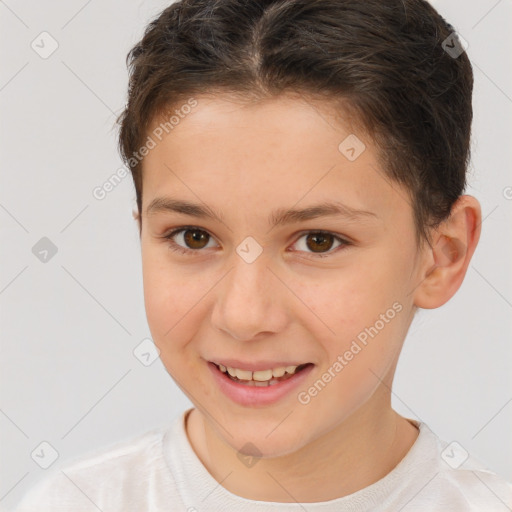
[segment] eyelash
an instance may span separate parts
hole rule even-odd
[[[213,238],[207,231],[196,226],[186,226],[179,228],[161,237],[169,241],[169,248],[173,251],[183,254],[198,253],[202,251],[202,249],[191,249],[185,248],[177,244],[173,239],[179,233],[191,230],[194,231],[194,230],[206,233]],[[311,230],[301,233],[295,244],[301,238],[306,235],[313,234],[332,235],[336,241],[338,241],[342,244],[326,253],[308,253],[314,258],[324,258],[332,255],[342,249],[353,244],[347,240],[342,238],[334,233],[328,231],[318,230]]]

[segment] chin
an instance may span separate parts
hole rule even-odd
[[[284,456],[297,451],[304,447],[308,443],[308,439],[304,439],[304,432],[296,431],[288,426],[282,425],[275,429],[277,422],[261,422],[257,425],[250,427],[242,426],[236,429],[232,428],[229,431],[232,437],[221,429],[216,429],[217,435],[221,436],[233,449],[243,455],[261,458],[272,458]]]

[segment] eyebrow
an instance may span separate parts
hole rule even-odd
[[[376,214],[372,212],[353,208],[340,202],[324,202],[317,205],[311,206],[301,209],[276,209],[270,214],[268,222],[273,227],[310,220],[325,216],[336,216],[343,217],[349,220],[361,220],[374,218],[378,218]],[[177,213],[194,217],[206,219],[214,219],[224,224],[222,216],[212,208],[204,204],[198,204],[183,200],[176,199],[169,197],[157,197],[151,201],[146,210],[148,216],[153,214],[165,212],[172,213]]]

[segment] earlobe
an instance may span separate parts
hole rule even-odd
[[[478,243],[481,227],[481,210],[479,202],[473,197],[465,195],[459,198],[453,206],[450,217],[441,224],[434,232],[432,245],[428,250],[426,261],[430,262],[421,276],[421,281],[414,293],[414,303],[418,308],[431,309],[439,307],[446,303],[457,291],[461,286],[471,259]]]

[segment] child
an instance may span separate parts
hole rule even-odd
[[[482,467],[457,444],[448,446],[425,423],[402,417],[391,408],[391,387],[402,344],[418,308],[435,309],[448,301],[460,287],[480,236],[481,212],[477,199],[464,194],[469,153],[473,80],[471,64],[453,28],[424,0],[181,0],[164,10],[129,54],[131,72],[128,103],[120,119],[120,150],[132,173],[137,196],[146,311],[152,335],[166,369],[195,406],[169,425],[74,463],[38,486],[21,504],[19,511],[318,511],[500,511],[512,507],[512,485]]]

